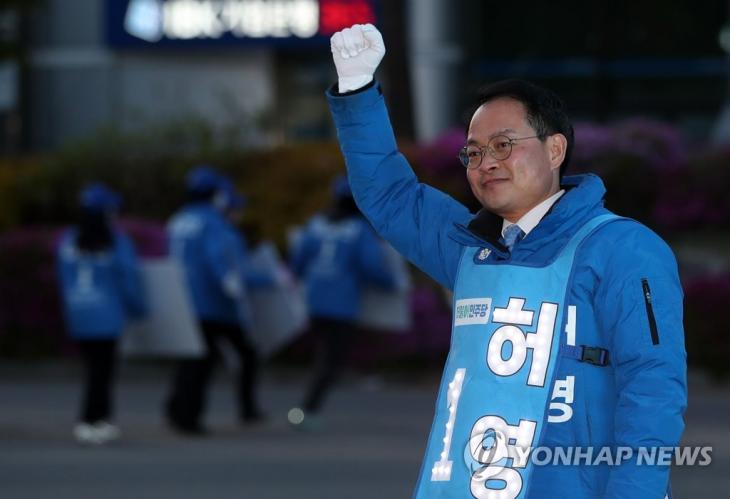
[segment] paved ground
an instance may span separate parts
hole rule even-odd
[[[229,377],[220,375],[212,393],[209,426],[216,431],[206,439],[183,439],[166,430],[158,412],[167,381],[167,370],[156,366],[125,365],[118,393],[118,420],[126,435],[117,445],[93,449],[78,447],[71,438],[78,389],[76,367],[68,364],[10,365],[6,363],[0,367],[0,497],[4,499],[221,498],[273,499],[298,498],[398,499],[410,497],[429,428],[436,388],[433,382],[372,384],[351,376],[332,396],[328,424],[318,433],[293,432],[284,421],[287,409],[298,400],[305,373],[293,371],[269,371],[263,385],[263,400],[272,417],[268,424],[252,429],[238,427],[235,421]],[[724,499],[730,496],[730,388],[721,389],[707,384],[700,376],[691,377],[691,399],[685,443],[714,445],[712,466],[677,468],[672,474],[676,497],[690,499]]]

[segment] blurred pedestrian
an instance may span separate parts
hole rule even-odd
[[[316,215],[311,218],[293,246],[290,258],[292,270],[305,283],[311,330],[314,334],[318,344],[318,356],[313,378],[301,406],[291,409],[288,416],[291,423],[300,428],[312,428],[321,425],[320,413],[327,395],[345,364],[349,345],[355,332],[363,286],[368,283],[390,290],[395,286],[395,278],[388,265],[381,242],[369,224],[361,215],[355,203],[346,178],[342,176],[336,179],[333,185],[333,202],[328,212]]]
[[[116,368],[116,353],[117,343],[128,318],[143,316],[146,306],[136,253],[132,241],[114,226],[114,216],[121,205],[121,198],[102,183],[94,183],[82,190],[80,197],[81,216],[78,224],[63,234],[57,253],[57,267],[67,330],[78,346],[84,366],[84,390],[79,418],[73,432],[79,442],[87,444],[100,444],[119,438],[120,430],[112,421],[114,416],[112,391]]]
[[[258,355],[248,335],[251,324],[251,312],[247,297],[247,286],[267,286],[271,280],[266,276],[259,276],[247,270],[247,247],[244,237],[235,228],[229,218],[243,208],[244,198],[236,192],[230,180],[210,167],[200,165],[187,175],[187,201],[184,207],[172,217],[168,225],[171,253],[183,266],[194,309],[206,348],[203,358],[182,359],[177,367],[165,409],[167,419],[172,428],[183,434],[202,435],[206,433],[203,418],[206,407],[207,391],[216,364],[223,359],[223,340],[231,347],[239,364],[236,387],[239,420],[245,424],[257,423],[264,418],[257,401],[256,388],[259,366]]]

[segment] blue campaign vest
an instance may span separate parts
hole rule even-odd
[[[552,391],[557,360],[561,352],[561,333],[566,330],[566,302],[576,251],[585,238],[601,225],[620,217],[610,214],[596,217],[585,223],[570,240],[554,260],[543,265],[495,261],[489,257],[489,249],[467,248],[463,253],[454,294],[454,318],[450,351],[444,370],[433,423],[424,461],[414,495],[416,499],[453,498],[525,499],[529,491],[532,467],[528,450],[540,445]]]

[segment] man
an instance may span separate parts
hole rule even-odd
[[[454,293],[454,317],[451,349],[444,373],[431,434],[415,494],[419,498],[445,497],[510,498],[663,498],[669,494],[669,466],[639,461],[636,452],[679,445],[686,402],[686,365],[682,321],[682,295],[674,255],[659,237],[637,222],[617,217],[603,207],[604,185],[593,175],[562,177],[573,146],[573,131],[557,95],[523,81],[498,82],[486,88],[472,117],[460,157],[473,193],[484,208],[475,215],[446,195],[419,182],[396,146],[381,91],[372,76],[385,51],[381,35],[372,25],[356,25],[332,36],[332,53],[340,80],[327,94],[356,201],[375,229],[416,265]],[[539,446],[564,460],[537,460],[529,451]],[[607,448],[611,461],[588,456]]]
[[[227,218],[232,210],[240,209],[243,199],[236,193],[231,181],[206,165],[192,169],[187,178],[188,202],[168,223],[171,254],[180,261],[184,268],[193,304],[207,350],[205,356],[199,359],[182,360],[176,371],[171,392],[166,405],[166,416],[172,427],[183,434],[200,435],[206,432],[202,420],[205,410],[207,389],[215,366],[222,357],[220,341],[228,341],[240,361],[237,389],[239,419],[246,424],[261,421],[262,415],[257,404],[255,391],[258,368],[258,355],[246,334],[251,320],[246,293],[246,285],[266,285],[265,279],[246,272],[246,243]]]
[[[326,214],[317,214],[309,221],[291,254],[291,266],[296,275],[305,282],[311,329],[316,335],[319,345],[319,356],[313,379],[305,397],[301,408],[293,408],[289,413],[289,420],[296,428],[315,429],[322,423],[319,416],[328,392],[334,384],[345,362],[360,310],[361,293],[365,284],[370,283],[385,289],[393,289],[395,282],[379,239],[357,208],[346,178],[342,176],[335,179],[333,187],[334,204]]]

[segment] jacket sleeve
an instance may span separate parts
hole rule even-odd
[[[56,249],[56,273],[58,281],[59,292],[64,303],[66,302],[68,290],[71,288],[75,276],[73,270],[74,266],[70,263],[68,258],[64,258],[64,253],[67,251],[70,244],[70,236],[68,231],[63,234],[58,243]]]
[[[145,316],[148,311],[147,297],[141,275],[139,263],[135,249],[130,239],[126,236],[122,234],[117,234],[117,247],[116,249],[120,272],[119,276],[123,298],[127,312],[131,316],[137,318]]]
[[[232,299],[237,299],[243,294],[243,267],[240,258],[240,246],[233,229],[218,223],[211,223],[207,228],[204,237],[204,257],[205,265],[212,274],[222,293]]]
[[[404,156],[398,151],[380,87],[378,83],[362,91],[352,94],[336,95],[330,90],[327,94],[341,149],[347,166],[350,185],[359,208],[371,222],[376,231],[409,260],[448,289],[453,288],[462,246],[447,236],[454,223],[467,224],[471,217],[467,208],[445,194],[419,182]]]
[[[301,235],[292,246],[289,257],[289,263],[293,272],[299,279],[303,278],[305,274],[310,261],[314,257],[317,247],[318,246],[309,233],[308,228],[304,228]]]
[[[249,256],[248,245],[243,234],[239,234],[238,242],[239,252],[238,258],[242,269],[242,278],[245,286],[251,288],[270,288],[275,286],[276,280],[273,270],[265,271],[253,268]]]
[[[665,447],[678,447],[684,427],[683,415],[687,404],[686,369],[683,324],[683,294],[674,257],[670,249],[660,238],[644,227],[636,224],[639,229],[625,234],[613,257],[609,260],[607,272],[598,295],[598,300],[605,300],[600,320],[610,333],[611,341],[610,350],[615,371],[617,402],[614,416],[615,430],[615,445],[633,448],[633,457],[611,469],[604,499],[664,499],[668,487],[670,466],[660,464],[650,465],[637,463],[637,454],[640,448]]]
[[[395,288],[395,277],[391,269],[380,240],[371,228],[363,221],[358,244],[356,248],[357,252],[358,266],[361,276],[364,281],[369,282],[388,290]]]

